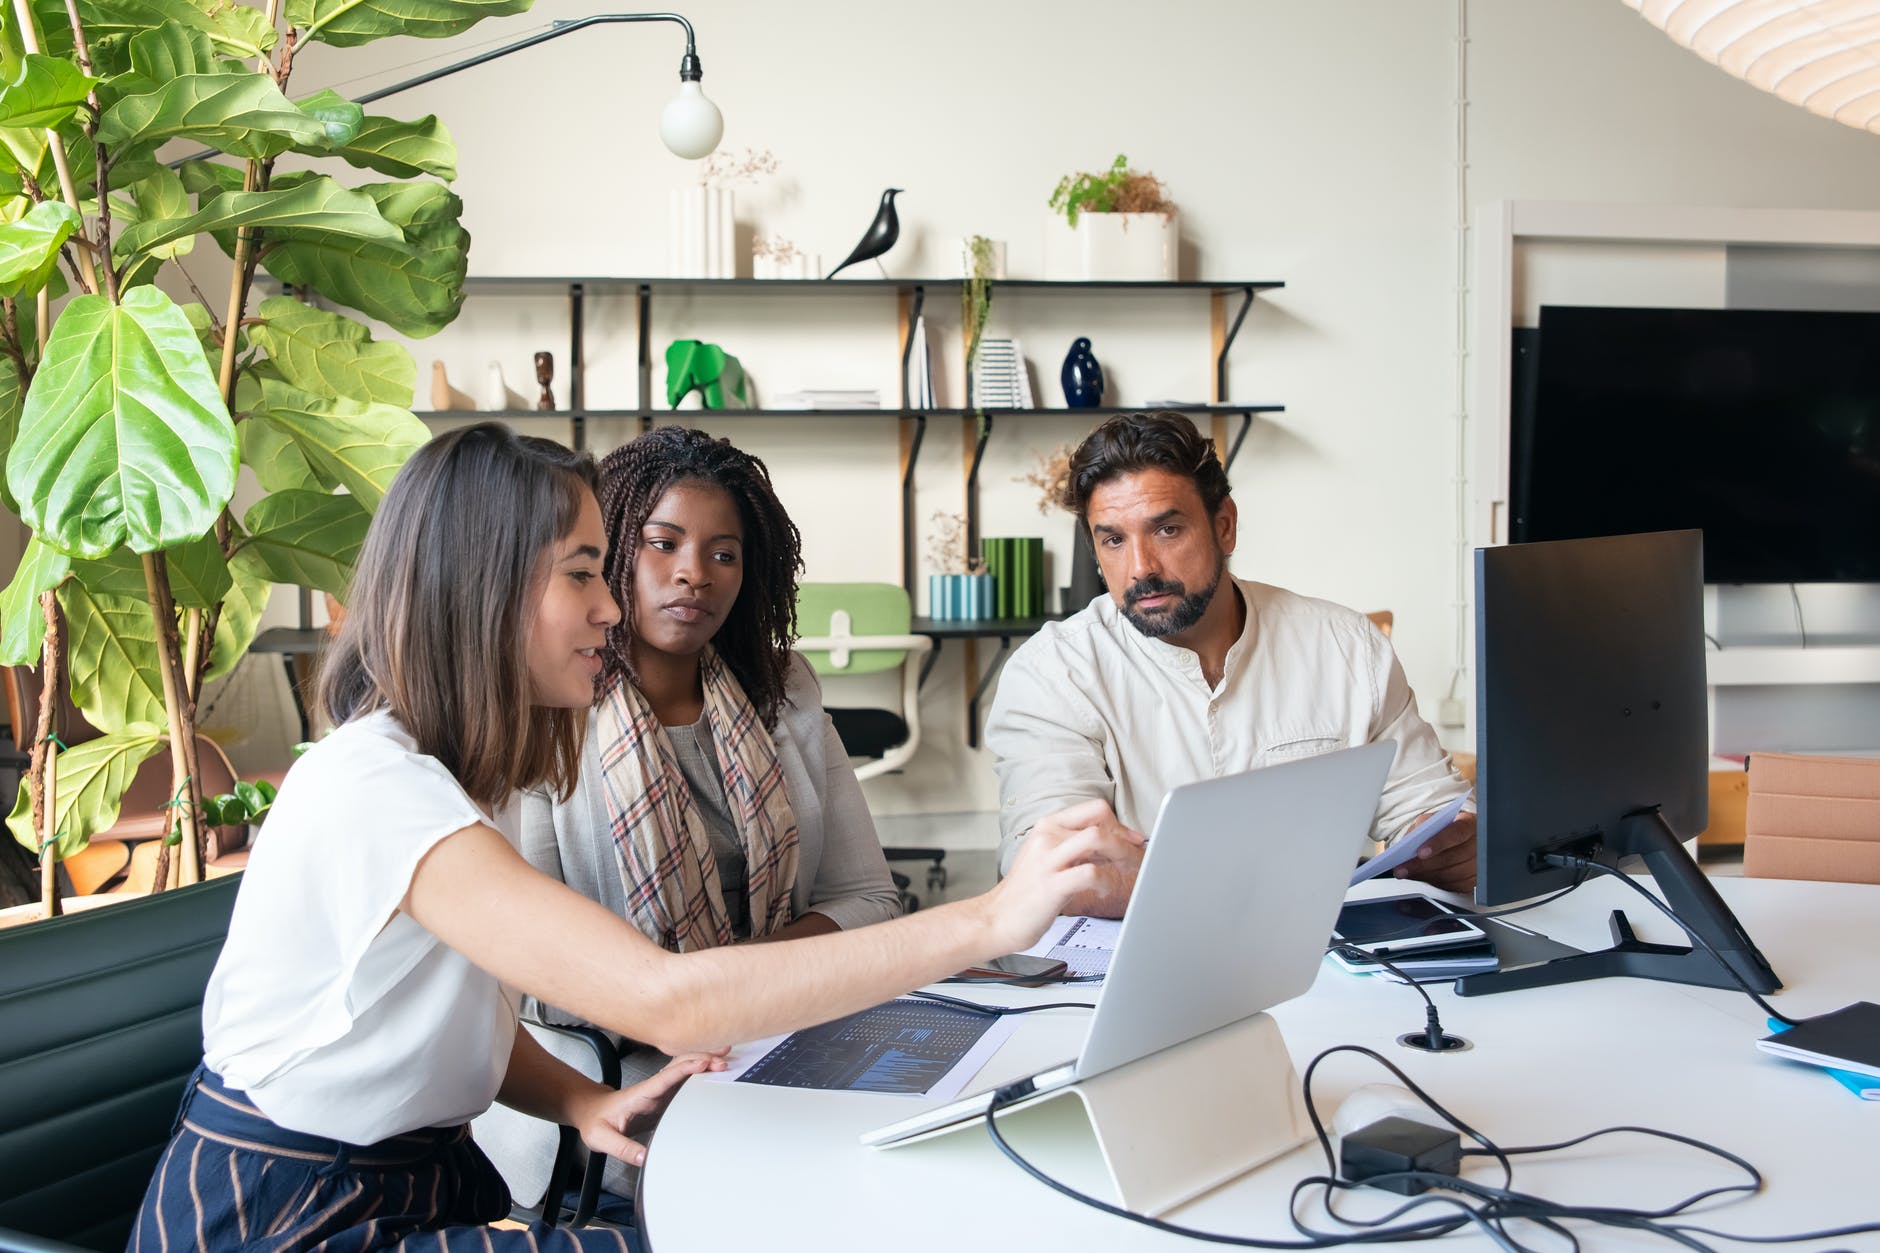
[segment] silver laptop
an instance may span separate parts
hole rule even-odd
[[[1085,1040],[1077,1058],[1001,1088],[980,1092],[862,1135],[862,1144],[886,1148],[984,1115],[996,1091],[1021,1100],[1062,1088],[1249,1017],[1306,991],[1315,979],[1354,865],[1368,835],[1396,744],[1383,742],[1177,788],[1164,799]]]

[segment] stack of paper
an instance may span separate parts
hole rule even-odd
[[[881,407],[879,389],[845,389],[809,388],[772,397],[770,407],[778,409],[801,410],[830,410],[877,409]]]

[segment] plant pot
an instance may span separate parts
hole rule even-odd
[[[1075,229],[1059,213],[1048,214],[1044,230],[1043,277],[1053,281],[1172,281],[1178,277],[1179,231],[1177,215],[1094,213],[1080,213]]]
[[[935,574],[929,576],[929,616],[937,620],[962,620],[983,619],[993,617],[994,579],[991,574]]]
[[[1106,280],[1173,281],[1177,276],[1179,235],[1175,215],[1108,213],[1082,213],[1075,228],[1083,280]]]

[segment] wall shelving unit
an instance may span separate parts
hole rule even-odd
[[[565,295],[568,302],[567,408],[484,411],[483,416],[513,421],[541,419],[568,422],[572,446],[585,447],[587,419],[638,419],[642,430],[650,429],[657,418],[677,412],[734,418],[895,420],[901,423],[902,583],[914,593],[914,474],[930,421],[957,420],[963,425],[967,542],[977,542],[979,523],[978,475],[988,441],[1002,424],[1043,416],[1085,415],[1095,421],[1128,409],[1112,407],[1007,409],[921,407],[910,394],[913,331],[930,292],[958,293],[962,279],[700,279],[696,278],[493,276],[467,278],[464,289],[469,296]],[[751,408],[673,411],[655,405],[651,331],[655,296],[716,293],[838,296],[862,292],[897,295],[900,353],[900,406],[875,409],[785,409]],[[1227,399],[1227,359],[1257,294],[1285,286],[1277,281],[1096,281],[994,280],[993,290],[1146,292],[1192,291],[1209,295],[1212,307],[1212,394],[1208,403],[1178,407],[1196,419],[1210,419],[1226,465],[1231,466],[1257,414],[1284,412],[1283,404],[1236,404]],[[583,343],[586,300],[593,295],[630,295],[636,300],[638,332],[636,406],[630,409],[589,409],[585,404]]]

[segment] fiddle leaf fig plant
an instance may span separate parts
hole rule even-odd
[[[196,709],[205,682],[228,673],[251,644],[272,585],[285,582],[343,595],[372,513],[404,460],[429,434],[410,410],[416,368],[403,346],[377,341],[346,309],[421,338],[450,324],[461,305],[469,242],[455,194],[456,147],[438,119],[376,117],[330,90],[295,100],[287,92],[295,50],[313,42],[348,48],[386,37],[456,35],[486,17],[524,11],[532,0],[407,0],[365,7],[343,0],[271,0],[266,9],[214,0],[14,0],[0,16],[0,438],[5,502],[33,532],[23,560],[0,596],[0,663],[41,666],[44,689],[31,768],[7,822],[15,838],[40,857],[46,913],[56,912],[53,865],[114,823],[137,765],[167,749],[178,838],[160,860],[157,887],[200,878],[206,826],[233,811],[228,799],[197,794]],[[53,707],[64,690],[103,737],[65,750],[52,739]],[[213,248],[225,253],[233,270],[227,302],[210,307],[187,270]],[[267,494],[237,510],[230,505],[244,464]],[[263,271],[288,292],[252,301]],[[299,169],[276,172],[276,161],[292,153]]]

